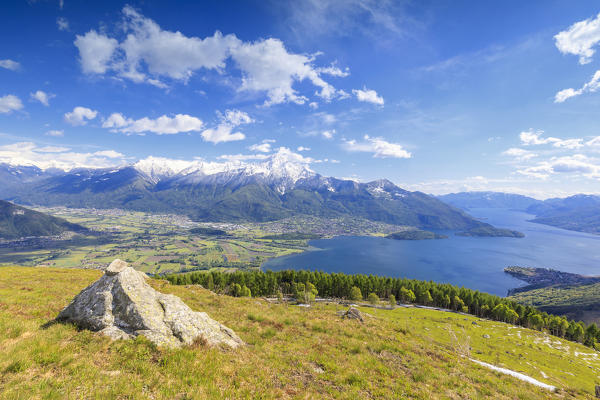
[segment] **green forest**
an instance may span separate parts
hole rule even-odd
[[[297,298],[309,298],[317,294],[322,297],[345,299],[358,301],[376,296],[383,299],[397,299],[401,302],[449,309],[499,321],[505,322],[547,332],[558,337],[581,343],[596,349],[600,348],[600,331],[595,324],[586,324],[543,312],[531,306],[525,306],[513,300],[449,284],[425,281],[360,274],[327,273],[318,271],[293,270],[283,271],[245,271],[229,272],[213,271],[209,272],[201,271],[179,274],[174,274],[158,277],[166,279],[172,284],[179,285],[199,284],[210,290],[234,296],[273,296],[292,295]],[[313,295],[305,296],[308,286]]]

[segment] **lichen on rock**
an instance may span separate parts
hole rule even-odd
[[[79,293],[68,306],[63,309],[56,318],[58,321],[71,322],[82,328],[97,331],[115,340],[132,338],[141,334],[158,346],[175,347],[193,344],[195,340],[201,338],[210,346],[225,345],[234,348],[245,343],[232,330],[212,319],[206,313],[193,311],[179,298],[173,295],[167,295],[156,291],[146,283],[146,275],[128,266],[126,262],[117,259],[112,262],[102,277]]]

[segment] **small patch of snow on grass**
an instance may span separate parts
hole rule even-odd
[[[546,384],[526,375],[522,374],[521,373],[504,368],[499,367],[474,359],[469,359],[472,361],[480,365],[495,371],[512,376],[523,381],[528,382],[539,387],[552,391],[556,391],[556,387],[551,385]]]

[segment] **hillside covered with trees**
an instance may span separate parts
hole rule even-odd
[[[542,312],[531,306],[525,306],[513,300],[492,295],[453,285],[424,281],[359,274],[352,275],[308,271],[285,270],[287,271],[240,271],[231,273],[216,271],[206,272],[200,271],[181,274],[166,275],[166,279],[173,284],[180,285],[198,284],[210,290],[238,296],[277,296],[281,294],[291,294],[297,297],[300,290],[301,294],[309,283],[314,287],[319,296],[339,299],[360,300],[372,293],[380,298],[387,299],[392,296],[402,302],[444,308],[539,330],[547,331],[553,335],[596,348],[600,339],[600,331],[594,323],[589,325]],[[299,289],[298,284],[304,285]]]

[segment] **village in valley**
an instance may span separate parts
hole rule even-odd
[[[64,218],[88,228],[89,232],[75,234],[69,231],[57,236],[24,238],[0,243],[0,264],[39,265],[45,266],[102,269],[115,258],[123,259],[142,271],[155,274],[219,268],[236,269],[258,269],[267,259],[306,251],[309,240],[344,235],[374,235],[381,236],[408,228],[354,218],[323,218],[298,216],[271,222],[224,223],[220,222],[196,222],[183,215],[146,213],[119,209],[80,209],[61,207],[38,207],[36,210],[58,217]]]

